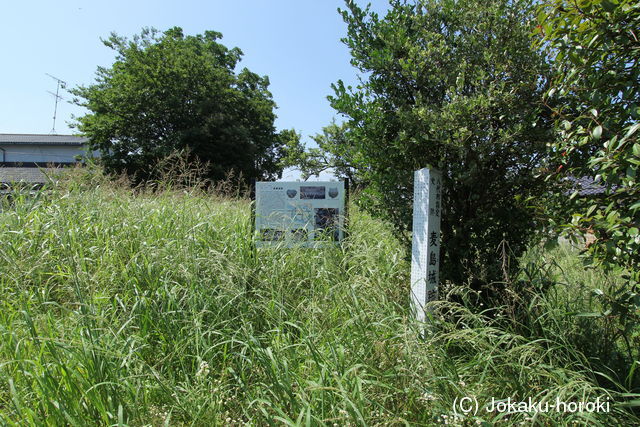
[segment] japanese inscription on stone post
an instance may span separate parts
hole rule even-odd
[[[425,303],[436,299],[439,282],[440,252],[440,230],[441,208],[442,178],[441,172],[433,169],[425,168],[414,172],[414,190],[411,279],[412,302],[418,320],[425,321]]]

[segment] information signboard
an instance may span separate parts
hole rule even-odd
[[[255,213],[256,247],[320,247],[334,244],[340,242],[345,236],[345,201],[347,189],[344,181],[329,182],[255,182]]]
[[[414,192],[413,215],[411,280],[412,303],[418,320],[425,321],[425,306],[427,302],[437,299],[439,280],[440,254],[440,230],[441,208],[442,176],[440,172],[433,169],[425,168],[414,172]]]

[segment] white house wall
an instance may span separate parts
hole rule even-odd
[[[76,156],[81,156],[86,157],[87,153],[84,147],[80,146],[57,146],[35,145],[0,145],[0,161],[9,162],[24,162],[47,163],[51,162],[60,163],[71,163],[76,162]]]

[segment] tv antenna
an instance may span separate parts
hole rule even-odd
[[[56,92],[46,91],[55,97],[55,103],[53,119],[53,126],[50,134],[56,135],[55,126],[57,113],[57,109],[58,101],[64,99],[59,94],[60,88],[65,89],[67,84],[62,80],[52,75],[45,73],[48,76],[57,81]]]

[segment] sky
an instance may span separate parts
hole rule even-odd
[[[276,125],[278,129],[295,128],[302,136],[305,143],[311,142],[309,136],[317,133],[333,119],[342,121],[325,98],[332,93],[330,85],[340,79],[349,84],[357,84],[357,71],[351,66],[348,48],[339,40],[346,35],[346,26],[336,9],[345,5],[343,0],[114,0],[108,1],[52,0],[0,0],[0,32],[2,65],[0,71],[0,133],[52,133],[55,97],[57,82],[47,74],[65,81],[68,87],[92,84],[97,66],[111,66],[115,53],[100,42],[114,32],[130,38],[144,27],[153,27],[162,31],[175,26],[183,27],[185,34],[200,34],[209,29],[223,33],[222,43],[228,47],[239,47],[245,54],[239,66],[270,78],[270,90],[278,107]],[[74,116],[82,116],[87,110],[69,103],[71,96],[64,89],[59,94],[65,99],[57,104],[56,134],[76,133],[70,126]],[[382,13],[387,9],[387,0],[359,0],[360,5],[370,2],[374,11]]]

